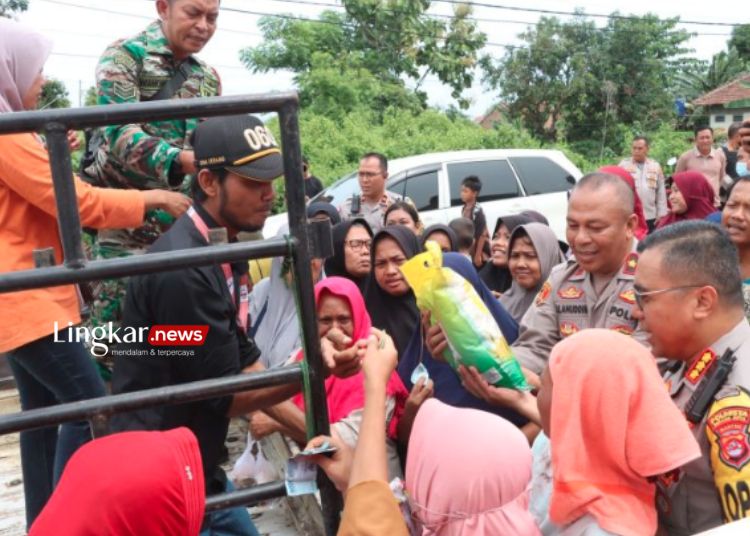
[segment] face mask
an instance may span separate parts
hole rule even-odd
[[[750,175],[750,171],[749,171],[746,163],[744,162],[737,162],[736,165],[736,172],[739,177],[742,177]]]

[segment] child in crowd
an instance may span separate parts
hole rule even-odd
[[[461,185],[460,198],[463,203],[462,210],[462,217],[470,220],[474,227],[473,237],[474,241],[470,254],[473,263],[477,268],[481,267],[488,258],[490,254],[489,247],[489,235],[485,215],[477,200],[482,188],[481,180],[477,176],[471,175],[463,179]]]

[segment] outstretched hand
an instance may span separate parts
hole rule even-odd
[[[326,474],[340,493],[347,490],[351,472],[354,454],[354,450],[340,439],[334,432],[331,436],[318,436],[309,441],[304,450],[306,450],[319,447],[326,443],[338,449],[331,456],[321,455],[311,456],[310,460],[318,465]]]
[[[490,404],[500,406],[509,407],[530,420],[538,424],[541,423],[535,397],[531,392],[492,386],[481,375],[476,368],[460,365],[458,371],[463,386],[474,396]]]

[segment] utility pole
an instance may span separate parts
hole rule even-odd
[[[603,153],[606,139],[608,115],[613,103],[614,95],[617,89],[615,84],[612,81],[604,80],[602,90],[605,94],[605,112],[600,153],[599,161],[603,160]]]

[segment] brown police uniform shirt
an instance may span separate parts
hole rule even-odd
[[[408,197],[404,198],[400,195],[386,190],[385,193],[377,203],[372,203],[366,200],[360,194],[360,207],[359,212],[352,212],[352,197],[348,197],[338,208],[342,221],[357,218],[365,219],[375,234],[385,227],[384,222],[384,217],[387,210],[393,203],[403,200],[413,205],[413,203]]]
[[[660,525],[669,535],[686,536],[718,526],[724,522],[750,517],[750,396],[745,389],[750,389],[750,325],[744,318],[740,323],[699,355],[689,367],[686,363],[665,375],[665,382],[675,403],[684,411],[691,397],[704,378],[712,362],[720,357],[728,347],[734,350],[737,360],[724,386],[719,390],[701,423],[690,426],[702,450],[702,457],[657,479],[657,503]]]
[[[599,295],[595,292],[591,276],[573,259],[554,267],[547,282],[543,286],[532,305],[522,319],[518,338],[512,346],[512,350],[522,365],[538,374],[544,369],[553,346],[564,338],[583,329],[592,328],[612,329],[635,337],[645,343],[645,335],[638,329],[638,322],[631,317],[635,301],[633,283],[638,254],[632,251],[626,258],[620,271],[616,274]],[[638,243],[634,240],[633,251]]]

